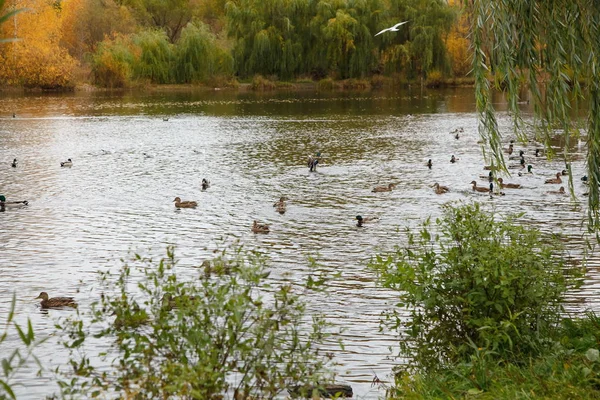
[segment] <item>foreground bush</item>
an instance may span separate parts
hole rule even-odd
[[[409,358],[412,371],[428,372],[467,362],[484,352],[493,360],[518,361],[539,353],[552,329],[558,325],[562,303],[566,290],[579,282],[580,271],[566,266],[562,254],[560,243],[556,238],[545,237],[536,229],[517,225],[520,216],[514,215],[500,221],[496,215],[485,212],[477,204],[445,208],[443,217],[436,221],[437,229],[433,229],[429,220],[425,222],[417,233],[408,231],[408,245],[387,256],[377,256],[372,265],[379,273],[384,286],[399,290],[399,305],[408,310],[409,319],[396,312],[389,313],[387,320],[393,328],[401,330],[407,339],[400,342],[401,352]]]
[[[320,353],[320,346],[326,337],[323,321],[315,316],[309,324],[304,305],[289,284],[269,284],[264,260],[256,254],[234,251],[204,264],[196,277],[183,281],[174,274],[176,261],[170,248],[166,258],[157,263],[138,257],[132,262],[137,266],[124,265],[116,279],[107,273],[102,275],[101,283],[103,296],[90,313],[79,314],[61,327],[72,338],[65,344],[72,349],[71,370],[61,372],[68,378],[62,383],[63,395],[94,396],[104,393],[114,393],[125,398],[139,398],[222,399],[272,398],[291,385],[316,382],[324,374],[325,362]],[[85,343],[98,338],[109,342],[110,348],[102,360],[85,355]]]

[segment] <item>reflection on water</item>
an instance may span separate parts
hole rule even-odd
[[[5,97],[0,100],[0,192],[12,200],[29,200],[29,206],[0,214],[3,239],[0,243],[0,316],[6,316],[12,291],[17,292],[19,321],[30,317],[38,334],[51,333],[54,319],[69,315],[68,309],[40,313],[32,299],[42,290],[52,295],[74,295],[83,308],[97,295],[96,270],[118,265],[129,252],[161,257],[167,244],[177,245],[178,273],[192,275],[192,268],[208,258],[221,239],[238,240],[269,255],[274,277],[300,279],[309,273],[307,256],[315,256],[319,270],[342,276],[332,281],[327,295],[308,299],[311,310],[322,312],[343,331],[344,351],[331,344],[339,364],[339,378],[352,384],[359,398],[374,399],[384,394],[369,386],[374,374],[384,378],[398,360],[390,360],[388,348],[398,340],[392,333],[379,333],[379,314],[394,303],[394,293],[377,287],[366,263],[372,255],[403,243],[402,227],[415,226],[428,215],[439,215],[442,203],[477,200],[501,213],[525,212],[524,221],[547,232],[564,232],[571,256],[579,260],[583,255],[585,205],[545,193],[557,187],[542,182],[564,168],[564,162],[534,157],[535,144],[515,146],[534,167],[534,174],[505,178],[524,187],[494,198],[473,193],[469,183],[483,174],[472,88],[440,92],[401,92],[390,94],[320,94],[311,92],[269,95],[221,92],[136,95],[92,94]],[[589,260],[587,285],[572,297],[571,310],[599,306],[592,295],[598,285],[598,258]],[[19,380],[18,397],[36,399],[57,389],[51,378],[33,378],[34,370]],[[64,362],[67,355],[50,340],[38,354],[50,368]],[[575,144],[573,172],[578,196],[586,190],[578,178],[583,175],[583,149]],[[324,156],[317,172],[311,174],[305,164],[307,155],[318,151]],[[175,196],[200,202],[197,209],[175,210],[172,202]],[[272,224],[269,235],[255,235],[249,230],[254,219]],[[354,217],[379,215],[380,222],[357,229]],[[289,198],[287,212],[280,216],[271,205],[282,195]],[[499,119],[507,144],[512,134],[509,118],[504,116]],[[393,192],[371,193],[374,186],[398,183]],[[436,195],[431,186],[436,182],[451,188],[449,194]],[[448,132],[459,127],[465,128],[458,141]],[[73,168],[60,168],[60,160],[73,159]],[[201,192],[202,177],[211,181],[211,188]],[[17,169],[9,168],[14,157],[20,161]],[[453,165],[449,161],[452,153],[461,160]],[[432,170],[424,165],[432,158]]]

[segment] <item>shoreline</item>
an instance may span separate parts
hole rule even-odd
[[[235,83],[230,85],[215,87],[203,84],[143,84],[120,88],[103,88],[87,83],[77,84],[71,87],[48,89],[38,87],[34,88],[29,88],[21,86],[0,86],[0,93],[58,93],[81,92],[123,92],[134,91],[141,92],[145,91],[152,92],[199,92],[222,91],[255,92],[301,91],[322,91],[339,92],[360,90],[361,91],[383,90],[401,87],[410,88],[416,86],[430,88],[474,87],[474,80],[470,78],[456,78],[433,83],[405,82],[397,82],[389,78],[384,81],[368,79],[359,80],[355,79],[341,80],[324,79],[320,81],[302,81],[298,82],[282,81],[273,81],[262,78],[251,82]]]

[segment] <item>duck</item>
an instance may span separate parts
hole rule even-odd
[[[379,220],[379,217],[375,216],[369,217],[364,217],[364,218],[360,215],[358,215],[355,217],[357,221],[356,227],[362,227],[364,223],[374,222],[375,221]]]
[[[210,181],[206,180],[208,179],[203,178],[202,180],[201,187],[202,191],[204,191],[210,187]]]
[[[521,162],[517,165],[511,165],[507,168],[512,169],[524,169],[525,167],[525,161],[524,157],[521,156],[520,161]]]
[[[455,139],[458,140],[460,138],[459,133],[456,133],[455,135]]]
[[[163,117],[162,120],[166,122],[170,120],[169,119],[168,117]]]
[[[512,140],[507,150],[507,152],[509,155],[510,156],[513,152],[514,146]]]
[[[501,188],[510,188],[517,189],[521,188],[521,186],[520,184],[510,183],[503,183],[503,178],[498,178],[498,182],[499,182]]]
[[[69,158],[68,160],[60,163],[60,166],[63,167],[71,167],[73,164],[72,160]]]
[[[521,173],[523,172],[518,172],[518,176],[523,176],[523,174],[533,174],[532,168],[533,168],[531,164],[530,163],[527,167],[527,172]]]
[[[522,150],[520,150],[518,156],[511,156],[510,155],[509,160],[515,160],[524,158],[524,156],[525,152]]]
[[[535,151],[535,157],[539,157],[543,155],[542,153],[541,155],[542,151],[542,150],[538,148],[536,148]]]
[[[548,191],[545,193],[549,194],[560,195],[565,195],[566,193],[564,186],[561,186],[558,191]]]
[[[426,164],[426,165],[430,170],[432,167],[432,161],[430,158]]]
[[[472,190],[480,192],[485,193],[491,192],[493,189],[493,185],[491,182],[489,188],[482,187],[478,187],[477,184],[478,183],[474,180],[470,183],[474,186],[472,186]]]
[[[561,172],[559,172],[556,174],[556,178],[549,179],[545,180],[544,184],[561,184],[562,182],[561,176]]]
[[[276,207],[276,211],[281,214],[284,214],[286,211],[286,205],[285,201],[288,199],[284,196],[282,196],[278,201],[273,204],[273,207]]]
[[[581,181],[587,184],[587,183],[589,179],[587,175],[585,175],[581,177]]]
[[[439,195],[442,194],[447,193],[449,190],[450,189],[446,186],[440,186],[439,183],[435,183],[432,187],[434,188],[435,193]]]
[[[564,176],[568,176],[568,170],[564,169],[561,171],[561,175]]]
[[[17,159],[15,158],[11,164],[11,167],[16,168],[17,166]]]
[[[452,154],[450,161],[452,163],[454,163],[460,159],[455,158],[454,154],[453,156]]]
[[[258,223],[256,220],[254,220],[252,228],[252,232],[257,233],[269,233],[270,231],[269,225],[267,224]]]
[[[34,299],[42,299],[40,303],[42,308],[53,308],[68,307],[72,307],[76,308],[77,304],[73,297],[59,297],[49,298],[49,296],[46,292],[42,292]]]
[[[380,186],[376,187],[371,191],[374,192],[388,192],[393,190],[396,185],[397,184],[391,183],[387,186]]]
[[[175,202],[175,207],[178,208],[193,208],[197,207],[197,202],[195,201],[181,201],[180,197],[176,197],[173,201]]]

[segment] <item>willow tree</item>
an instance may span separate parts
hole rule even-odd
[[[147,30],[134,35],[133,40],[135,44],[141,51],[133,66],[134,73],[137,78],[147,79],[151,82],[160,84],[171,83],[173,78],[172,73],[172,56],[173,50],[171,45],[165,32],[158,30]]]
[[[302,38],[306,37],[304,26],[296,21],[301,21],[311,0],[229,0],[225,6],[228,23],[228,33],[235,41],[233,52],[237,70],[240,76],[245,77],[258,73],[268,75],[275,74],[282,78],[289,78],[300,72],[299,68],[302,63],[303,53]]]
[[[231,56],[222,49],[216,45],[216,38],[210,33],[205,25],[201,23],[190,23],[183,30],[174,51],[174,58],[176,81],[180,83],[203,82],[217,75],[231,75],[232,71],[232,61]]]
[[[381,55],[382,63],[386,72],[399,72],[404,71],[410,78],[419,77],[426,78],[428,72],[434,69],[444,72],[449,71],[449,64],[444,39],[451,30],[456,20],[456,13],[454,8],[449,6],[446,0],[392,0],[377,27],[378,31],[401,21],[409,21],[398,30],[400,31],[389,34],[378,36],[378,41],[381,45]]]
[[[580,133],[579,129],[582,124],[587,132],[587,168],[589,180],[589,230],[600,232],[599,194],[600,174],[600,83],[598,77],[600,46],[600,3],[596,0],[507,0],[501,1],[469,0],[465,2],[472,13],[472,37],[474,48],[473,72],[476,80],[476,103],[480,118],[479,131],[486,144],[484,152],[500,170],[506,168],[502,153],[500,132],[492,103],[492,90],[501,89],[505,92],[508,100],[508,110],[513,118],[515,135],[524,142],[532,135],[550,150],[550,139],[557,134],[564,138],[563,159],[569,164],[569,145]],[[531,95],[535,117],[533,130],[527,130],[519,111],[520,96],[527,89]],[[587,120],[580,125],[579,113],[583,111],[587,113]],[[573,192],[573,179],[569,181]]]

